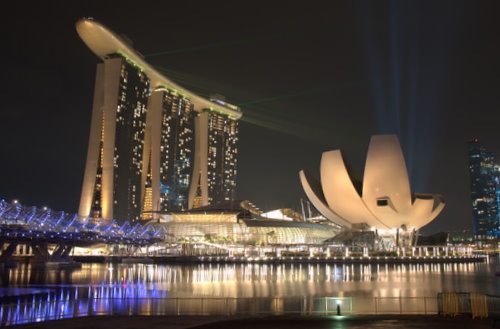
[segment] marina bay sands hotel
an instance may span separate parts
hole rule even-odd
[[[97,66],[88,150],[79,211],[79,216],[134,221],[151,218],[153,213],[160,212],[183,211],[198,207],[233,201],[235,196],[237,165],[238,120],[243,115],[238,107],[226,103],[223,97],[207,99],[198,96],[178,85],[157,71],[123,39],[93,19],[85,18],[76,23],[77,32],[86,45],[102,60]]]

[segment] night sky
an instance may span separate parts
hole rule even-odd
[[[75,30],[75,21],[88,15],[117,33],[126,35],[153,66],[184,87],[204,96],[214,93],[225,95],[227,101],[241,107],[244,112],[240,127],[237,199],[249,199],[263,210],[288,207],[300,210],[300,199],[304,197],[298,174],[301,169],[308,169],[318,178],[322,152],[339,148],[361,178],[370,136],[376,134],[398,134],[410,175],[412,192],[443,194],[447,204],[443,212],[422,232],[453,231],[471,228],[471,209],[466,142],[476,137],[500,158],[500,36],[499,1],[433,1],[55,1],[14,1],[0,14],[2,31],[0,56],[2,64],[1,82],[0,128],[2,152],[0,174],[0,198],[10,200],[17,197],[23,205],[48,206],[56,210],[77,212],[87,148],[96,64],[100,61],[85,45]]]

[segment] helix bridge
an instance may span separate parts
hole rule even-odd
[[[119,224],[117,220],[107,221],[90,217],[82,217],[75,214],[62,211],[55,211],[46,207],[33,207],[24,206],[17,201],[9,202],[0,199],[0,242],[3,247],[0,261],[11,256],[17,245],[22,244],[30,245],[35,253],[47,258],[66,258],[73,247],[87,247],[98,244],[117,245],[124,245],[138,247],[146,246],[163,241],[166,235],[165,229],[161,226],[156,226],[140,223],[131,223],[127,221]],[[49,245],[56,246],[50,255],[47,251]]]

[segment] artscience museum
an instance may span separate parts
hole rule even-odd
[[[398,139],[395,135],[376,135],[371,138],[367,154],[363,180],[358,182],[344,161],[341,150],[328,151],[323,153],[320,164],[320,181],[305,170],[300,170],[300,178],[303,189],[309,200],[322,215],[332,222],[341,226],[347,231],[369,231],[374,232],[376,247],[408,246],[415,243],[416,233],[419,229],[435,219],[443,209],[445,204],[442,196],[435,194],[413,193],[410,188],[409,179],[403,154]]]

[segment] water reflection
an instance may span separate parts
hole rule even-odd
[[[33,267],[27,264],[20,264],[17,268],[9,269],[3,280],[3,287],[58,286],[80,286],[93,287],[116,286],[143,287],[148,290],[168,293],[168,297],[231,297],[235,298],[248,297],[327,296],[402,297],[423,297],[434,296],[441,291],[474,291],[496,295],[500,294],[500,278],[495,276],[496,261],[489,263],[394,264],[213,264],[171,265],[120,264],[83,264],[81,269],[50,269]]]
[[[139,314],[143,315],[182,314],[238,314],[241,310],[255,312],[310,312],[334,310],[340,300],[343,308],[354,306],[360,312],[375,312],[371,309],[375,304],[379,310],[386,306],[391,312],[404,312],[397,308],[404,304],[414,312],[427,314],[429,307],[435,307],[437,294],[444,291],[467,292],[477,292],[493,295],[500,295],[500,277],[496,276],[498,260],[488,263],[400,264],[200,264],[185,265],[105,264],[84,264],[80,269],[50,269],[21,264],[16,268],[4,271],[2,278],[0,317],[2,325],[7,325],[71,317],[110,314]]]

